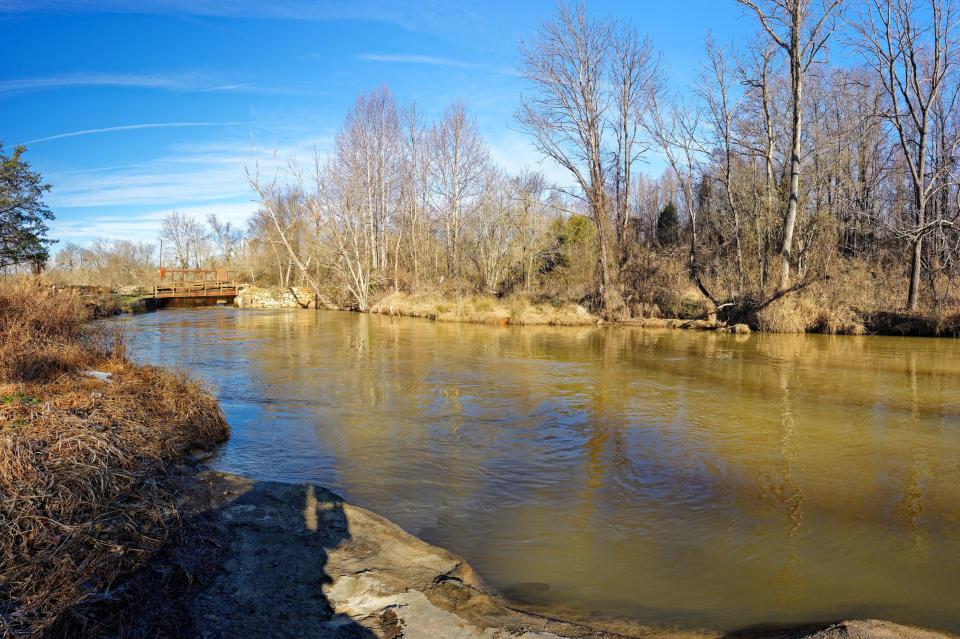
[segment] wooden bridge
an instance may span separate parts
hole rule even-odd
[[[233,303],[238,291],[238,283],[237,272],[223,269],[213,270],[171,270],[160,268],[154,284],[153,297],[159,300],[159,306],[197,306]]]

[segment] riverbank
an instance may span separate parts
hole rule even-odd
[[[517,611],[498,598],[463,559],[412,536],[385,518],[348,503],[320,486],[262,482],[226,473],[204,472],[185,499],[185,512],[205,523],[206,536],[187,542],[185,556],[207,555],[211,573],[204,588],[185,594],[182,605],[192,619],[191,636],[237,637],[257,635],[268,627],[272,637],[373,637],[393,639],[423,637],[521,637],[531,639],[596,637],[614,639],[624,635]]]
[[[960,337],[960,313],[933,313],[898,311],[857,311],[846,307],[838,308],[822,300],[817,292],[788,295],[738,320],[724,321],[710,302],[696,291],[688,290],[681,305],[687,311],[676,317],[661,317],[656,306],[645,309],[653,315],[608,323],[579,304],[567,302],[537,302],[521,297],[502,299],[486,296],[467,296],[451,297],[433,293],[410,294],[399,292],[386,294],[370,306],[369,313],[429,319],[442,322],[457,322],[509,326],[534,325],[583,326],[604,324],[663,329],[687,329],[742,334],[753,332],[936,337]],[[242,308],[317,308],[312,291],[304,288],[277,289],[244,287],[235,304]]]
[[[177,529],[179,515],[173,503],[172,475],[191,447],[211,447],[226,440],[229,430],[217,402],[202,386],[179,373],[133,363],[127,359],[122,335],[89,323],[96,313],[77,291],[57,291],[27,279],[0,281],[0,560],[0,636],[107,636],[136,620],[112,613],[125,607],[127,579],[144,567]]]
[[[500,325],[558,325],[577,326],[597,324],[598,318],[579,305],[569,303],[537,304],[521,297],[505,301],[491,297],[465,296],[452,299],[426,293],[417,295],[395,292],[382,297],[369,309],[369,313],[432,319],[443,322],[461,322]],[[254,287],[242,287],[234,304],[240,308],[278,309],[285,308],[317,308],[316,300],[312,291],[304,288],[275,289]]]
[[[382,298],[370,308],[369,313],[426,318],[444,322],[461,322],[500,325],[541,325],[580,326],[596,324],[599,320],[582,306],[571,303],[537,303],[525,298],[502,300],[490,297],[466,296],[450,299],[430,294],[410,295],[403,293],[392,293]]]
[[[447,298],[427,293],[413,295],[399,292],[386,295],[369,308],[367,313],[428,319],[440,322],[467,323],[506,326],[587,326],[605,324],[602,320],[579,304],[567,303],[537,303],[525,298],[502,300],[491,297],[466,296],[455,298]],[[312,294],[308,289],[294,288],[287,290],[255,288],[243,288],[237,298],[236,305],[241,308],[275,309],[316,308]],[[728,325],[717,321],[715,314],[705,314],[707,318],[635,318],[612,325],[638,326],[647,328],[708,330],[749,335],[752,330],[745,324]]]
[[[776,300],[737,318],[724,321],[710,301],[695,289],[687,289],[674,306],[683,311],[676,316],[664,316],[657,305],[640,305],[640,316],[609,324],[662,329],[687,329],[742,334],[753,332],[936,337],[960,337],[960,312],[935,312],[883,310],[856,310],[848,305],[839,303],[816,286]],[[585,326],[605,323],[600,317],[579,304],[563,301],[536,302],[523,296],[501,299],[490,296],[449,296],[428,292],[412,294],[396,292],[383,295],[368,309],[369,313],[422,318],[443,322],[457,322],[509,326],[528,325]],[[135,314],[155,309],[139,287],[120,287],[112,290],[93,287],[60,287],[63,293],[78,292],[96,318],[125,313]],[[317,300],[312,290],[303,287],[275,288],[244,286],[235,299],[236,307],[256,309],[317,309]]]

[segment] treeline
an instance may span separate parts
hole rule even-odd
[[[650,40],[627,22],[589,15],[583,5],[562,5],[520,48],[516,67],[526,86],[515,117],[518,124],[564,178],[554,185],[536,170],[510,175],[492,161],[475,119],[458,99],[432,122],[413,104],[401,104],[386,86],[361,95],[350,110],[329,153],[279,173],[252,164],[247,176],[262,205],[243,230],[185,219],[165,221],[164,237],[174,245],[173,227],[195,227],[176,246],[181,264],[229,263],[260,284],[310,286],[328,303],[365,310],[384,292],[434,290],[439,294],[519,295],[583,302],[610,319],[649,314],[697,314],[712,306],[723,316],[781,330],[855,330],[863,316],[881,311],[908,310],[942,315],[960,310],[954,286],[960,254],[957,97],[959,85],[955,4],[949,0],[738,0],[758,31],[744,42],[722,43],[706,36],[702,63],[693,87],[671,88],[667,65]],[[657,177],[641,170],[650,166],[666,167]]]
[[[109,286],[141,284],[145,285],[153,280],[156,275],[158,251],[155,245],[149,243],[135,242],[124,240],[107,240],[102,238],[93,241],[86,248],[70,242],[63,245],[55,255],[48,271],[60,283],[72,285],[90,285]]]
[[[263,207],[248,224],[248,244],[256,249],[264,266],[275,260],[276,281],[285,286],[295,279],[315,288],[320,294],[338,296],[338,303],[365,311],[375,297],[387,291],[438,288],[447,293],[479,293],[488,295],[564,293],[585,296],[592,286],[593,257],[592,230],[577,215],[578,203],[549,186],[543,175],[529,170],[513,176],[494,164],[476,122],[460,99],[453,102],[436,121],[428,122],[413,104],[399,104],[390,90],[383,86],[359,97],[339,131],[329,157],[316,156],[309,167],[294,165],[285,181],[275,173],[264,177],[257,164],[248,175]],[[562,284],[547,288],[560,267]],[[567,276],[572,269],[578,273],[574,280]]]

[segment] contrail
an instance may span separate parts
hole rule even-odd
[[[24,143],[26,145],[63,138],[107,132],[138,129],[207,126],[232,126],[246,124],[243,122],[173,122],[169,123],[157,123],[139,124],[84,130],[59,134],[51,136],[31,140]]]

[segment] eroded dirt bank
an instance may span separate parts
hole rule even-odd
[[[324,637],[372,639],[491,638],[671,637],[688,639],[725,636],[709,630],[677,632],[614,620],[586,623],[573,623],[517,610],[491,590],[462,558],[418,539],[382,517],[348,503],[321,487],[263,482],[208,470],[199,474],[188,494],[184,511],[188,518],[203,521],[203,535],[192,540],[187,536],[178,552],[184,556],[207,556],[207,574],[189,589],[180,605],[189,622],[191,636],[214,637]],[[942,639],[948,635],[877,621],[855,621],[788,627],[749,628],[726,637],[844,639]]]

